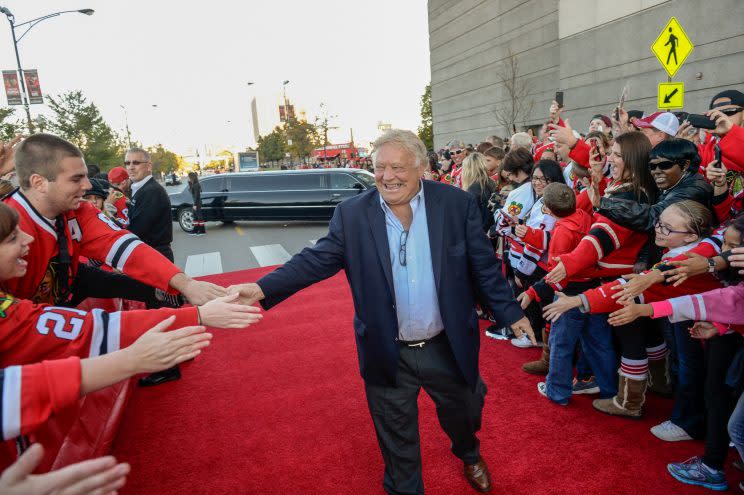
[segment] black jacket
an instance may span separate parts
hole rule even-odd
[[[488,207],[488,203],[492,193],[497,191],[497,187],[494,181],[489,181],[485,190],[482,189],[479,183],[473,183],[468,187],[467,192],[475,196],[479,208],[481,219],[483,223],[483,228],[484,232],[488,232],[489,229],[494,222],[493,212],[490,211]]]
[[[194,183],[189,182],[188,187],[192,197],[193,204],[197,209],[201,209],[202,205],[201,196],[202,189],[200,184],[198,180]]]
[[[132,197],[132,205],[129,212],[130,222],[128,230],[138,236],[143,242],[160,251],[160,248],[169,247],[173,239],[173,232],[169,198],[165,190],[154,178],[150,178]]]
[[[711,203],[713,192],[712,187],[703,176],[696,172],[687,172],[676,186],[660,193],[654,205],[641,204],[632,200],[613,197],[602,197],[598,212],[622,226],[638,232],[652,232],[663,210],[670,205],[681,200],[692,200],[700,203],[712,210]]]

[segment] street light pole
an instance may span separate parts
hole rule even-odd
[[[5,14],[10,24],[18,71],[20,78],[20,84],[22,92],[22,99],[26,114],[29,132],[33,134],[33,124],[30,111],[29,96],[27,90],[18,48],[18,44],[25,35],[37,24],[42,21],[62,14],[75,12],[84,14],[89,16],[94,13],[94,9],[86,9],[62,11],[50,14],[18,24],[15,23],[15,17],[7,7],[0,7],[0,13]],[[16,35],[16,28],[28,25],[28,28],[19,36]]]
[[[128,148],[132,148],[131,141],[131,135],[130,130],[128,124],[128,119],[127,110],[125,106],[124,105],[120,105],[124,113],[125,122],[125,126],[127,137],[127,144]]]

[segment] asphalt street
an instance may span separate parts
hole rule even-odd
[[[328,222],[316,222],[299,221],[295,222],[236,222],[232,224],[224,224],[220,222],[208,222],[206,226],[207,236],[192,236],[184,232],[176,222],[173,223],[174,240],[172,245],[176,265],[185,270],[189,275],[198,276],[280,264],[306,247],[310,247],[327,232]],[[180,191],[185,185],[165,187],[168,192]]]

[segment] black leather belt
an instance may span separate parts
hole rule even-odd
[[[441,339],[445,336],[445,332],[441,331],[440,333],[428,339],[419,340],[413,341],[408,341],[396,340],[401,345],[412,348],[422,348],[429,343],[433,343]]]

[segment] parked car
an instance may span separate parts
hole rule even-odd
[[[175,185],[179,185],[182,183],[180,178],[176,173],[172,172],[165,175],[165,184],[166,186]]]
[[[375,187],[374,176],[366,171],[354,169],[314,169],[304,170],[270,171],[246,173],[230,173],[203,177],[199,179],[202,190],[202,212],[205,221],[215,221],[232,222],[238,220],[330,220],[337,204],[366,190]],[[170,194],[172,216],[186,233],[193,230],[194,213],[191,193],[187,186],[180,192]]]

